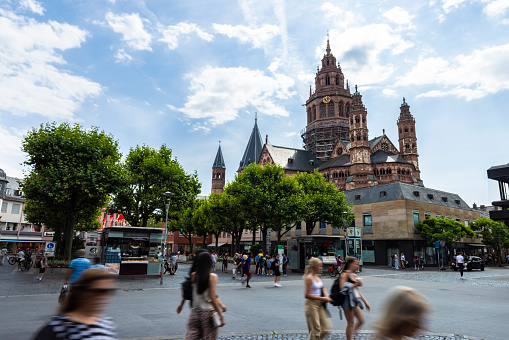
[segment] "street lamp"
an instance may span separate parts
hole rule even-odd
[[[345,212],[343,212],[344,219],[343,221],[344,225],[345,243],[345,253],[344,257],[345,261],[346,261],[348,254],[348,246],[347,241],[348,243],[347,228],[347,218],[349,214],[346,210]]]
[[[169,199],[165,206],[166,210],[166,218],[164,234],[163,254],[163,258],[161,264],[161,269],[160,274],[161,272],[160,279],[160,285],[164,284],[163,283],[164,271],[164,261],[166,257],[166,251],[167,233],[168,229],[167,225],[168,221],[168,213],[171,197],[175,194],[170,192],[166,192],[162,194],[162,195]]]

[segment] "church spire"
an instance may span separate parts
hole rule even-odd
[[[214,162],[212,167],[215,168],[225,168],[225,164],[221,149],[220,140],[219,142],[219,146]]]
[[[329,40],[329,34],[327,29],[327,39],[326,54],[329,55],[331,54],[331,50]]]
[[[254,126],[243,156],[240,162],[238,170],[239,172],[252,163],[258,164],[259,159],[261,154],[263,144],[262,143],[262,139],[257,124],[257,118],[256,116]]]
[[[224,159],[222,153],[221,146],[219,145],[218,149],[212,168],[212,184],[211,193],[221,193],[224,191],[225,181],[225,171],[226,169]],[[220,140],[219,143],[220,145]]]

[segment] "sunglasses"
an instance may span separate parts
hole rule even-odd
[[[87,290],[98,295],[110,295],[114,294],[117,290],[117,288],[91,288]]]

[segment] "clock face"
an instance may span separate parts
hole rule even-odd
[[[330,102],[331,100],[332,99],[328,96],[325,96],[323,99],[323,103],[327,103],[326,104]]]
[[[388,151],[389,146],[388,144],[384,142],[384,143],[381,144],[381,149],[384,151]]]

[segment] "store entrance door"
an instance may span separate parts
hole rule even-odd
[[[395,253],[397,255],[396,258],[398,258],[399,250],[399,248],[392,247],[388,247],[387,250],[387,254],[388,266],[391,266],[392,268],[392,257]],[[398,262],[396,262],[398,266],[399,266]]]

